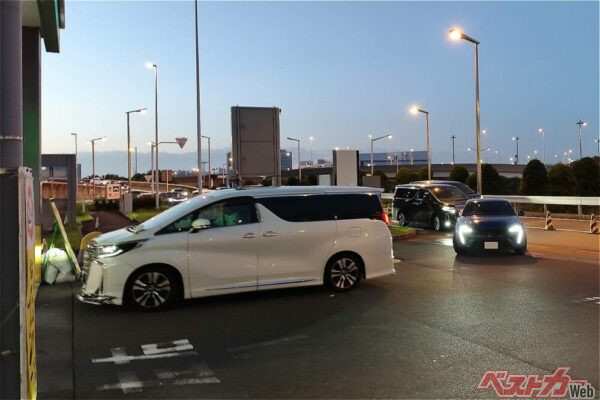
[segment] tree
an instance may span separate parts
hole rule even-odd
[[[271,186],[272,182],[273,181],[269,178],[264,178],[266,179],[262,179],[260,183],[261,185],[266,187]]]
[[[477,179],[476,174],[472,174],[465,180],[465,184],[467,184],[471,189],[476,190],[477,190]]]
[[[287,180],[287,185],[290,186],[295,186],[299,185],[299,181],[297,177],[293,176],[289,176]]]
[[[548,174],[548,182],[547,189],[549,195],[554,196],[574,196],[577,192],[577,185],[575,176],[571,168],[561,163],[554,165]]]
[[[417,180],[417,178],[416,174],[407,168],[400,168],[396,174],[395,179],[397,184],[406,184],[411,182]]]
[[[465,183],[467,179],[469,176],[468,170],[464,167],[460,165],[455,165],[452,169],[450,173],[449,178],[450,180]]]
[[[109,173],[104,175],[104,179],[109,180],[127,180],[127,178],[123,177],[122,177],[117,174],[116,174]]]
[[[520,189],[521,181],[519,177],[511,177],[509,178],[501,176],[501,178],[503,182],[503,190],[502,194],[507,195],[515,195],[519,194]]]
[[[521,194],[526,195],[546,195],[547,177],[547,172],[543,163],[536,159],[532,159],[525,167],[523,171],[523,177],[521,183]]]
[[[417,173],[417,176],[419,180],[428,180],[428,167],[426,166],[420,167]]]
[[[310,185],[314,185],[312,186],[318,185],[318,178],[316,175],[312,174],[306,177],[309,186]]]
[[[589,157],[585,157],[570,164],[576,181],[577,195],[582,196],[600,196],[600,167],[597,161]]]
[[[500,176],[495,168],[490,164],[482,164],[482,181],[483,189],[482,187],[483,194],[502,194],[503,188],[503,182]]]

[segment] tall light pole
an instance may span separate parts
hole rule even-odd
[[[425,110],[421,109],[416,106],[410,107],[410,113],[414,115],[421,113],[425,114],[426,126],[426,148],[427,154],[428,174],[428,180],[432,180],[431,165],[430,143],[429,136],[429,112]]]
[[[207,136],[202,135],[201,138],[206,138],[208,142],[208,161],[209,181],[209,185],[211,189],[213,187],[213,183],[211,167],[211,148],[210,144],[211,138]]]
[[[157,150],[159,145],[162,144],[176,144],[180,146],[180,148],[183,148],[187,140],[187,138],[176,138],[178,139],[182,139],[182,142],[181,140],[171,141],[160,141],[162,142],[147,141],[147,143],[151,146],[151,150],[152,154],[156,157],[158,153]],[[156,198],[158,198],[159,193],[158,184],[156,186]],[[158,183],[159,181],[158,173],[157,172],[155,183]],[[158,171],[158,165],[156,162],[156,171]],[[167,179],[168,177],[168,171],[167,173]],[[167,189],[168,187],[168,182],[167,184]]]
[[[159,144],[158,133],[158,69],[157,64],[151,62],[147,62],[146,67],[154,70],[154,88],[155,124],[155,138],[154,142]],[[158,144],[154,148],[155,171],[154,176],[155,198],[155,208],[159,210],[159,190],[158,153]]]
[[[378,140],[386,138],[388,139],[392,139],[392,134],[387,134],[389,135],[384,135],[373,139],[372,135],[369,135],[370,141],[370,150],[371,170],[371,175],[373,175],[374,171],[374,165],[373,154],[374,156],[373,149],[373,143]]]
[[[105,135],[104,137],[95,138],[88,141],[92,144],[92,177],[93,195],[93,199],[97,198],[96,197],[95,184],[95,142],[97,141],[101,141],[106,139]]]
[[[546,154],[545,137],[545,132],[543,128],[539,128],[538,131],[542,136],[543,142],[543,162],[545,165],[546,161]]]
[[[72,137],[73,135],[75,139],[75,153],[76,163],[77,165],[78,148],[77,138],[78,134],[76,133],[71,133]]]
[[[131,193],[131,154],[130,131],[130,113],[140,113],[145,114],[148,108],[141,108],[136,110],[126,111],[127,121],[127,148],[128,170],[128,193]]]
[[[596,139],[595,140],[595,141],[597,145],[597,156],[600,157],[600,138]]]
[[[455,162],[455,135],[450,136],[452,143],[452,164],[456,163]]]
[[[288,140],[297,142],[298,160],[298,167],[299,181],[299,185],[301,182],[301,165],[300,146],[300,140],[295,138],[287,137]]]
[[[583,127],[587,126],[587,122],[585,122],[580,120],[575,124],[579,126],[579,147],[580,159],[583,158],[582,151],[582,141],[583,131]]]
[[[134,168],[136,176],[138,173],[138,164],[137,160],[138,160],[137,146],[135,146],[135,168]]]
[[[498,164],[500,164],[500,155],[499,150],[495,150],[495,154],[497,155],[498,159]]]
[[[480,43],[479,41],[467,35],[455,28],[449,30],[449,37],[453,40],[465,40],[475,44],[475,103],[476,125],[476,139],[477,155],[476,153],[477,161],[477,192],[482,193],[482,181],[480,149],[481,148],[480,139],[481,134],[480,127],[480,115],[479,92],[478,56],[478,47]]]
[[[310,163],[311,167],[314,167],[313,148],[314,137],[312,136],[309,137],[310,145]]]
[[[75,168],[76,166],[75,173],[76,181],[77,183],[75,188],[76,198],[77,200],[77,197],[79,178],[77,171],[77,164],[78,152],[77,133],[71,133],[72,137],[73,135],[75,139]]]
[[[519,161],[519,142],[520,138],[517,136],[515,137],[513,137],[512,140],[515,141],[516,145],[516,148],[515,163],[513,164],[517,165]]]
[[[200,92],[200,84],[199,61],[199,49],[198,26],[198,7],[197,0],[194,1],[195,9],[195,64],[196,69],[195,73],[196,85],[196,114],[197,158],[198,167],[199,171],[197,184],[198,186],[198,194],[202,194],[203,187],[202,161],[201,124]]]

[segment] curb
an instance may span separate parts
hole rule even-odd
[[[392,234],[392,239],[393,241],[397,241],[409,239],[415,236],[417,232],[416,233],[416,229],[413,228],[410,232],[405,233],[401,234]]]

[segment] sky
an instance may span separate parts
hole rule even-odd
[[[202,135],[212,136],[213,166],[220,166],[231,144],[230,106],[276,106],[281,108],[281,148],[296,149],[286,136],[301,138],[303,159],[308,159],[308,137],[314,136],[314,158],[331,158],[332,147],[369,150],[369,135],[393,134],[393,139],[376,142],[375,151],[425,150],[425,127],[423,115],[415,117],[407,111],[413,103],[430,112],[432,162],[451,162],[451,136],[456,135],[456,162],[474,162],[474,155],[466,149],[475,146],[474,77],[474,45],[466,41],[454,42],[447,39],[448,28],[458,27],[481,42],[479,49],[481,128],[486,130],[482,145],[497,150],[503,163],[516,152],[512,137],[518,135],[520,160],[544,150],[538,128],[545,129],[547,163],[570,148],[578,155],[579,141],[577,120],[587,120],[583,143],[584,155],[596,155],[599,121],[599,2],[199,2],[199,19]],[[149,168],[148,141],[154,137],[154,76],[144,65],[151,60],[159,66],[159,140],[189,137],[185,148],[163,145],[161,153],[171,153],[159,167],[192,169],[196,150],[194,7],[193,1],[70,1],[66,2],[66,27],[61,33],[61,53],[43,53],[42,124],[44,153],[74,153],[73,131],[78,133],[83,175],[90,174],[90,138],[106,136],[107,140],[96,144],[97,173],[126,173],[126,163],[102,162],[102,152],[121,152],[124,161],[126,152],[126,111],[148,106],[148,114],[131,114],[132,146],[138,146],[141,169]],[[489,162],[497,162],[497,155],[488,155]]]

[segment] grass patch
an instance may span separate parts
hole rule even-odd
[[[136,210],[128,214],[128,217],[136,220],[140,222],[143,222],[153,217],[163,211],[165,209],[161,209],[157,210],[153,208],[151,209],[142,208],[137,210]]]
[[[409,233],[415,230],[414,229],[414,228],[403,226],[398,226],[390,225],[389,227],[391,235],[405,234]]]
[[[82,237],[78,226],[66,225],[65,227],[65,231],[70,244],[75,254],[79,251],[80,246]],[[62,236],[59,231],[56,238],[55,247],[65,249],[65,245],[64,240]],[[50,244],[53,235],[52,231],[45,236],[46,243]]]

